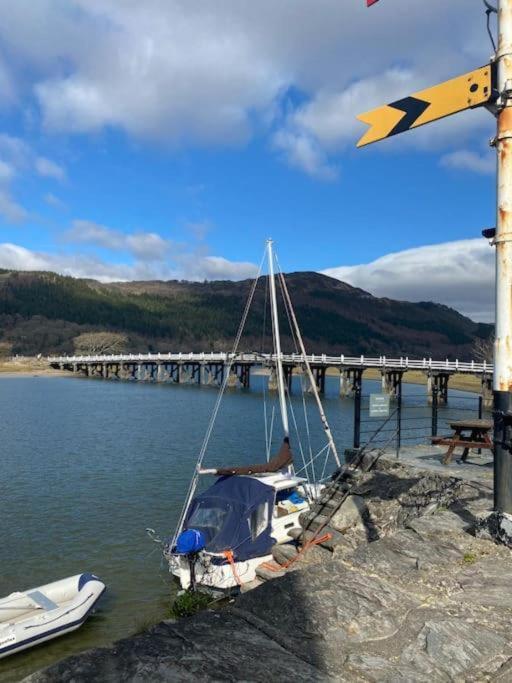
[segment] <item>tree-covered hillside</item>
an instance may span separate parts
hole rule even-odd
[[[251,281],[235,282],[224,281],[199,283],[158,281],[104,284],[94,281],[61,276],[53,273],[0,271],[0,342],[11,346],[13,353],[24,354],[73,352],[73,338],[86,332],[105,330],[121,332],[127,336],[130,349],[134,351],[155,351],[228,350],[234,338],[251,285]],[[491,332],[491,326],[476,323],[445,306],[432,303],[410,303],[378,298],[331,278],[315,273],[294,273],[285,276],[308,350],[315,352],[355,354],[374,354],[469,358],[475,338],[486,338]],[[243,344],[245,350],[261,350],[264,325],[269,333],[269,312],[265,313],[266,282],[263,278],[258,285]],[[283,319],[283,350],[294,350],[287,321]]]

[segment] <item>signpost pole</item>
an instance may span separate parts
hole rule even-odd
[[[494,352],[494,414],[495,418],[494,437],[495,441],[494,478],[494,505],[496,511],[512,514],[512,455],[509,449],[512,433],[512,422],[510,414],[512,407],[512,142],[512,0],[499,0],[498,10],[499,42],[497,51],[499,100],[498,129],[496,141],[497,151],[497,218],[495,242],[496,248],[496,332]]]

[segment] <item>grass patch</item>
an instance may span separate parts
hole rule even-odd
[[[188,590],[177,596],[177,597],[171,607],[171,617],[180,618],[190,616],[208,607],[211,601],[211,597],[207,594],[197,591],[192,591]]]
[[[475,563],[477,560],[477,555],[473,553],[469,552],[468,552],[464,554],[463,559],[463,563],[467,565],[471,565]]]

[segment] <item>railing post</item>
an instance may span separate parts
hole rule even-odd
[[[432,388],[432,425],[431,429],[432,433],[432,437],[436,437],[438,433],[438,388],[436,383],[434,381]]]
[[[360,449],[361,431],[361,384],[360,382],[356,382],[354,390],[354,426],[353,445],[354,449]]]

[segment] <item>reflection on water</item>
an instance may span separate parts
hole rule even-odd
[[[57,377],[27,378],[0,378],[0,443],[1,453],[0,504],[3,537],[0,546],[0,597],[84,571],[96,572],[107,585],[107,593],[96,612],[78,632],[0,661],[0,683],[18,680],[33,671],[80,650],[109,643],[168,616],[170,596],[175,589],[160,561],[160,547],[149,540],[144,529],[151,526],[164,537],[173,530],[216,396],[211,387],[156,385]],[[251,391],[229,391],[224,399],[205,465],[240,464],[262,460],[265,452],[262,389],[266,377],[253,377]],[[351,444],[353,401],[339,400],[337,379],[328,377],[325,407],[340,453]],[[312,452],[324,442],[313,402],[310,396],[306,402],[312,425]],[[303,404],[298,390],[293,400],[295,418],[303,433]],[[365,391],[379,391],[379,383],[365,380]],[[276,399],[267,397],[267,412],[270,416]],[[405,392],[423,393],[425,388],[405,387]],[[280,436],[276,414],[276,443]],[[307,456],[307,438],[303,444]]]

